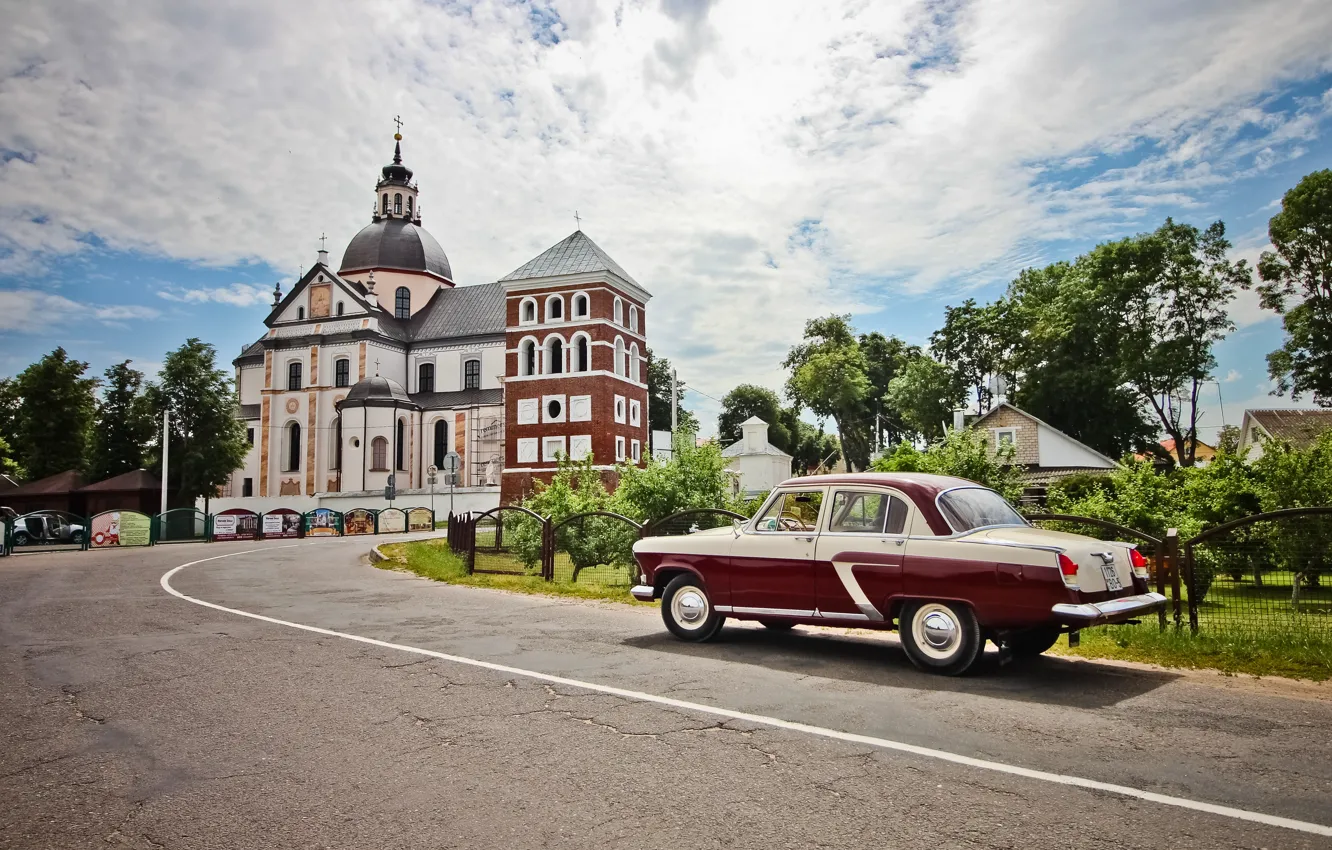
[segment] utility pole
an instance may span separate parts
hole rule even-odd
[[[160,506],[160,513],[164,514],[167,510],[168,500],[168,464],[169,442],[169,410],[163,410],[162,440],[162,472]]]
[[[674,433],[677,427],[677,373],[673,367],[671,374],[670,396],[671,406],[671,423],[672,439],[674,439]]]

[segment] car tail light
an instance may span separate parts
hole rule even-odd
[[[1058,553],[1058,563],[1062,577],[1066,586],[1077,588],[1078,584],[1078,567],[1077,563],[1064,553]]]
[[[1135,548],[1129,550],[1130,560],[1134,575],[1139,578],[1148,579],[1148,560]]]

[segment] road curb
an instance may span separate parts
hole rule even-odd
[[[384,561],[389,560],[380,550],[378,546],[374,546],[370,551],[368,558],[372,564],[377,564]]]

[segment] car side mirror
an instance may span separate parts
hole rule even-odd
[[[733,533],[736,537],[740,536],[743,525],[742,521],[738,519],[733,518],[732,523]]]

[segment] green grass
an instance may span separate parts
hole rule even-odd
[[[1307,631],[1237,632],[1201,630],[1196,636],[1185,626],[1177,631],[1172,625],[1162,632],[1154,621],[1136,626],[1114,626],[1082,630],[1080,646],[1071,649],[1063,639],[1051,652],[1056,654],[1135,661],[1177,668],[1213,669],[1225,672],[1323,681],[1332,678],[1332,642],[1323,634]]]
[[[627,586],[608,586],[585,580],[586,571],[577,584],[562,582],[548,582],[537,576],[523,575],[467,574],[464,562],[449,550],[445,540],[413,542],[383,545],[378,548],[389,559],[376,564],[380,569],[403,570],[430,579],[451,584],[504,590],[533,594],[619,602],[637,605],[656,605],[635,600],[629,595]]]

